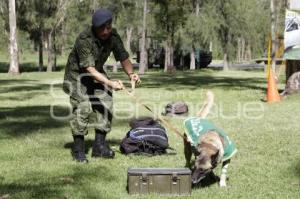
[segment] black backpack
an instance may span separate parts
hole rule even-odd
[[[169,148],[168,139],[165,128],[156,121],[151,118],[141,118],[139,119],[135,119],[130,122],[131,130],[127,133],[125,138],[121,141],[120,150],[123,154],[141,154],[156,155],[165,154],[167,149]]]

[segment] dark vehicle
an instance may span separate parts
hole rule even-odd
[[[163,48],[158,48],[156,49],[149,49],[148,52],[148,64],[149,68],[158,67],[163,68],[164,66],[165,57],[165,53]],[[205,68],[211,63],[212,59],[212,52],[197,49],[195,53],[195,58],[196,68],[199,69],[201,68]],[[174,64],[177,69],[180,69],[189,68],[190,64],[190,53],[185,53],[182,51],[174,51]],[[137,63],[141,62],[140,61],[140,51],[137,51]]]

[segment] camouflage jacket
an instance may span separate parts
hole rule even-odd
[[[128,52],[125,49],[122,41],[119,35],[115,29],[112,30],[111,37],[105,41],[101,41],[95,37],[91,26],[84,31],[80,33],[76,40],[74,47],[69,55],[65,71],[63,87],[63,91],[75,99],[80,100],[88,95],[92,95],[94,90],[95,86],[99,87],[103,87],[103,85],[98,85],[101,83],[95,83],[93,79],[85,70],[85,68],[90,66],[95,67],[97,71],[107,76],[107,75],[103,67],[105,62],[113,51],[114,56],[117,61],[122,61],[128,58],[129,56]]]

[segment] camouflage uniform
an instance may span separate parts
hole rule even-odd
[[[70,96],[70,104],[71,102],[73,116],[70,122],[73,135],[87,135],[87,127],[91,126],[97,129],[108,133],[111,129],[112,113],[113,104],[112,95],[112,90],[100,83],[93,80],[93,79],[85,70],[86,67],[95,67],[97,71],[101,73],[107,77],[107,75],[103,68],[103,66],[110,54],[113,53],[117,61],[122,61],[128,58],[129,54],[125,49],[122,41],[119,35],[115,29],[112,30],[111,37],[105,41],[101,41],[97,39],[91,27],[82,32],[77,38],[74,46],[69,56],[65,71],[63,87],[64,92]]]

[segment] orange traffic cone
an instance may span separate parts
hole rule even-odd
[[[280,97],[277,87],[276,83],[272,69],[269,69],[268,88],[267,86],[267,101],[268,103],[279,102],[281,100]]]

